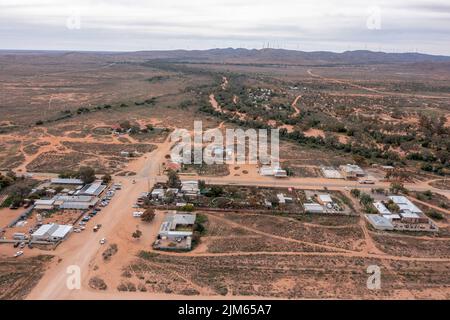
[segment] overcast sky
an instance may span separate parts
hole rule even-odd
[[[257,48],[268,47],[309,51],[324,50],[341,52],[346,50],[367,49],[377,51],[398,52],[415,51],[427,53],[450,55],[450,0],[381,0],[377,1],[353,0],[276,0],[75,0],[0,0],[0,49],[45,49],[123,51],[172,49],[199,49],[231,47]]]

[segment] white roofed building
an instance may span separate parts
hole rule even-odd
[[[52,223],[53,224],[47,224],[43,225],[38,229],[31,235],[31,241],[48,241],[55,242],[63,240],[73,231],[73,226],[69,225],[60,225]]]
[[[196,214],[180,213],[168,213],[165,218],[160,227],[159,234],[160,237],[163,238],[173,239],[181,237],[182,238],[191,237],[193,233],[193,227],[195,223],[196,218]]]
[[[342,165],[339,167],[342,174],[346,179],[355,179],[358,177],[362,177],[366,175],[363,169],[357,165],[349,164],[345,164],[347,165]]]
[[[96,181],[92,183],[85,185],[82,189],[77,192],[77,196],[78,195],[99,196],[106,188],[106,186],[102,184],[102,181]]]
[[[387,219],[384,217],[380,215],[374,214],[366,214],[365,216],[366,218],[373,227],[378,230],[394,230],[394,226],[389,219]]]
[[[52,179],[51,180],[51,184],[70,185],[82,185],[84,184],[82,180],[78,179],[70,178],[54,178]]]
[[[319,194],[318,197],[318,199],[321,204],[325,204],[325,205],[329,203],[333,203],[333,201],[330,195],[328,194]]]
[[[317,203],[304,203],[303,206],[306,213],[324,213],[324,211],[325,211],[323,206]]]
[[[374,207],[375,207],[379,214],[384,215],[388,215],[392,214],[388,208],[380,201],[377,201],[373,203]]]
[[[428,219],[419,208],[408,199],[404,196],[389,196],[388,198],[392,200],[400,209],[398,214],[402,217],[402,221],[406,222],[415,223],[424,223],[428,222]]]
[[[39,199],[34,202],[34,209],[39,210],[50,210],[54,209],[54,200],[51,199],[47,200],[46,200]]]

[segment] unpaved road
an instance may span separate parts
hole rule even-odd
[[[298,102],[301,97],[301,95],[298,95],[292,103],[291,106],[294,108],[295,112],[290,116],[293,118],[299,115],[300,114],[300,110],[297,105]]]
[[[204,180],[208,184],[227,184],[249,186],[280,187],[289,187],[301,189],[307,189],[322,190],[325,188],[338,190],[347,189],[349,190],[355,188],[363,189],[382,188],[388,189],[390,186],[390,182],[377,182],[374,184],[360,184],[356,181],[343,180],[320,178],[296,178],[292,177],[288,178],[280,179],[272,177],[262,176],[248,177],[244,176],[238,177],[231,176],[219,177],[197,176],[191,176],[187,177],[181,177],[182,180],[194,180],[199,179]],[[408,183],[404,185],[408,190],[417,191],[425,191],[429,190],[436,193],[443,195],[450,199],[450,190],[443,190],[431,187],[425,182],[421,183]],[[161,181],[164,181],[165,177],[160,177]]]
[[[84,298],[83,294],[84,290],[69,290],[66,283],[68,277],[67,268],[71,266],[78,266],[81,271],[82,283],[86,282],[91,263],[95,257],[105,250],[107,246],[100,246],[99,241],[104,237],[108,239],[121,230],[123,218],[131,216],[132,207],[141,192],[149,189],[155,183],[149,177],[157,176],[160,172],[160,164],[166,154],[169,153],[171,145],[167,142],[160,144],[156,150],[142,158],[131,166],[140,167],[135,177],[116,177],[114,180],[123,184],[122,190],[116,192],[108,207],[104,208],[99,215],[93,219],[93,223],[89,223],[89,227],[81,234],[74,234],[53,253],[60,262],[52,266],[26,299],[57,299]],[[102,224],[101,229],[96,233],[91,231],[92,226],[98,223]],[[134,179],[137,183],[132,183]]]

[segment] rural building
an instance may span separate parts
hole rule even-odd
[[[264,166],[259,169],[259,172],[261,176],[272,176],[274,175],[274,171],[272,167],[268,166]]]
[[[334,202],[329,194],[319,194],[317,197],[320,204],[324,205],[331,204]]]
[[[38,199],[40,200],[36,200],[34,204],[34,209],[39,210],[50,210],[54,209],[54,200],[50,199],[51,200],[46,200]]]
[[[76,193],[78,194],[76,195],[98,196],[106,189],[106,186],[102,184],[102,181],[96,181],[94,182],[86,185]]]
[[[174,239],[179,237],[183,238],[192,236],[193,232],[193,227],[195,223],[196,218],[196,214],[180,213],[168,213],[165,218],[161,225],[159,232],[159,236],[162,238]]]
[[[388,198],[392,200],[400,209],[398,214],[402,217],[402,222],[411,223],[427,223],[429,220],[417,206],[412,203],[409,199],[404,196],[389,196]]]
[[[377,211],[380,215],[390,215],[392,214],[387,208],[381,201],[377,201],[373,203],[373,204]]]
[[[293,201],[294,200],[290,197],[285,196],[283,193],[279,193],[278,195],[277,193],[277,197],[278,199],[280,204],[283,204],[288,203]]]
[[[55,242],[60,241],[66,239],[69,234],[73,231],[73,226],[67,225],[49,224],[45,224],[35,231],[31,236],[32,241],[48,241]]]
[[[317,203],[304,203],[303,206],[306,213],[324,213],[324,209],[323,206]]]
[[[333,167],[321,167],[321,171],[324,177],[330,179],[343,179],[343,177],[339,171]]]
[[[54,205],[62,209],[66,209],[85,210],[89,209],[93,207],[98,203],[99,199],[98,197],[90,196],[83,196],[75,195],[77,196],[62,195],[58,195],[53,198],[54,202]]]
[[[175,213],[168,213],[165,218],[160,227],[158,238],[154,245],[154,249],[173,250],[190,250],[192,246],[192,238],[194,225],[196,220],[196,214],[180,213],[173,212]]]
[[[365,175],[365,173],[363,169],[357,165],[347,164],[346,165],[342,165],[339,167],[342,175],[343,175],[344,178],[349,179],[355,179],[359,177],[364,177]]]
[[[394,230],[394,227],[390,220],[385,218],[382,216],[375,214],[366,214],[365,216],[366,218],[373,227],[378,230]]]
[[[154,189],[151,193],[151,195],[152,199],[156,199],[161,200],[163,199],[165,194],[165,190],[161,188],[156,188],[158,189]]]
[[[260,175],[263,176],[274,176],[280,178],[287,177],[287,171],[282,169],[279,167],[266,166],[262,166],[259,170]]]
[[[196,197],[198,196],[200,192],[198,184],[198,181],[182,181],[182,186],[180,192],[189,197]]]
[[[287,177],[287,171],[280,168],[275,168],[274,171],[274,176],[277,178],[283,178]]]
[[[52,179],[51,180],[51,184],[64,185],[82,185],[84,184],[82,180],[78,179],[68,178],[54,178]]]

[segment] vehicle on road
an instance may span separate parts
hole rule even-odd
[[[361,180],[360,179],[359,184],[375,184],[375,181],[371,179],[363,179],[365,180]]]
[[[18,257],[22,255],[23,255],[24,252],[23,251],[19,251],[15,253],[14,256],[14,257]]]
[[[106,239],[104,238],[103,237],[100,241],[101,246],[102,245],[106,243]]]

